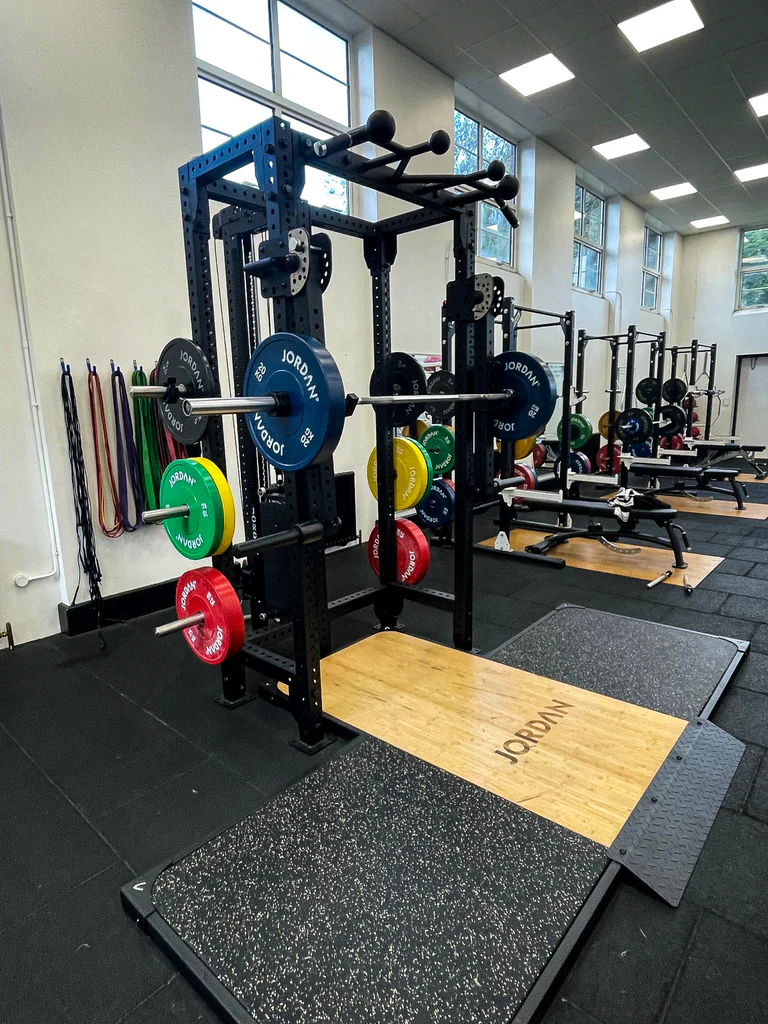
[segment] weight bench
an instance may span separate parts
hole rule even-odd
[[[666,466],[653,463],[633,462],[630,467],[632,474],[657,481],[657,486],[648,488],[647,495],[684,494],[692,490],[705,490],[734,496],[739,510],[745,510],[744,500],[746,493],[742,484],[737,478],[740,472],[734,468],[718,468],[696,465]],[[671,478],[673,484],[664,486],[659,481]],[[715,482],[727,482],[728,487],[717,486]]]
[[[563,526],[517,519],[518,510],[511,499],[504,498],[500,529],[508,535],[515,525],[526,528],[545,531],[549,534],[542,540],[525,548],[527,553],[544,556],[552,547],[577,537],[603,539],[613,542],[627,539],[646,542],[671,548],[674,554],[674,568],[688,568],[683,552],[690,549],[685,530],[675,522],[677,511],[651,494],[635,495],[632,505],[613,504],[606,500],[561,498],[557,494],[535,491],[515,491],[514,496],[521,498],[526,509],[549,509],[558,513],[587,517],[589,521],[586,527]],[[666,532],[666,537],[638,532],[638,525],[644,521],[652,522]],[[599,520],[615,519],[616,529],[607,529]]]
[[[711,468],[724,461],[737,458],[743,459],[755,472],[755,479],[760,481],[768,478],[768,468],[761,466],[756,457],[757,453],[766,451],[766,445],[746,445],[737,440],[694,440],[688,442],[689,446],[694,449],[695,457],[701,457],[702,461],[698,464],[703,468]],[[669,450],[664,453],[670,455],[673,460],[680,457],[690,456],[691,452]]]

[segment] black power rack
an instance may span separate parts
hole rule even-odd
[[[212,202],[226,205],[213,219],[213,237],[223,242],[234,393],[241,397],[247,363],[259,341],[256,287],[270,301],[274,330],[306,334],[325,345],[323,294],[332,273],[331,243],[323,228],[360,238],[372,283],[375,371],[383,369],[391,352],[390,275],[400,234],[443,223],[453,224],[455,279],[448,285],[445,312],[455,326],[453,358],[459,392],[491,392],[494,318],[503,310],[503,284],[494,278],[491,296],[475,277],[476,202],[493,201],[514,228],[518,223],[506,200],[514,198],[518,185],[499,163],[469,175],[406,173],[411,158],[429,152],[446,153],[451,143],[447,133],[437,130],[426,142],[407,148],[394,141],[395,121],[386,111],[375,111],[365,125],[323,142],[292,129],[286,120],[276,115],[181,167],[179,172],[193,341],[206,353],[220,394],[210,247]],[[214,559],[214,565],[239,587],[250,611],[251,628],[242,651],[222,664],[222,703],[231,708],[249,699],[245,668],[256,669],[273,698],[285,700],[277,682],[288,684],[289,704],[299,727],[298,746],[311,754],[327,743],[322,705],[320,659],[331,651],[331,618],[372,604],[383,628],[394,628],[406,599],[453,611],[455,645],[472,648],[472,504],[495,493],[491,408],[456,403],[456,452],[455,594],[396,583],[395,485],[392,414],[388,407],[376,407],[380,584],[328,603],[324,543],[296,543],[282,553],[279,574],[283,584],[277,606],[270,585],[269,544],[251,554],[242,569],[229,551]],[[265,487],[269,471],[252,443],[243,417],[237,417],[237,440],[246,544],[302,522],[319,522],[331,542],[340,530],[333,460],[290,474]],[[315,167],[409,203],[410,211],[375,222],[309,205],[301,199],[307,167]],[[222,423],[213,415],[202,441],[203,455],[227,471]],[[310,242],[305,279],[297,286],[294,264],[287,258],[296,251],[298,237]],[[226,175],[253,163],[260,189],[231,182]],[[372,142],[386,151],[371,159],[350,152],[351,147]],[[256,248],[256,235],[266,236]]]

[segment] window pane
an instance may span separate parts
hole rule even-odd
[[[752,266],[768,263],[768,228],[761,228],[744,232],[742,250],[742,266],[746,269]]]
[[[283,3],[278,3],[279,40],[281,49],[334,77],[344,83],[348,83],[347,58],[347,45],[345,40]],[[304,106],[314,106],[305,102]]]
[[[480,209],[480,256],[506,263],[511,263],[511,227],[497,207],[488,203],[482,203]]]
[[[203,127],[223,134],[227,138],[246,130],[270,116],[273,112],[270,108],[240,94],[199,77],[198,82],[201,122]],[[219,143],[214,141],[213,146]]]
[[[580,223],[583,212],[583,189],[578,183],[575,187],[575,215],[578,214],[575,218],[576,228],[580,230]]]
[[[603,234],[603,212],[604,204],[602,200],[589,191],[584,190],[584,215],[581,221],[581,227],[579,233],[588,240],[602,246]]]
[[[479,127],[478,123],[455,109],[454,114],[454,172],[458,174],[472,173],[478,169],[479,165],[478,133]]]
[[[268,8],[268,0],[203,0],[200,4],[193,6],[199,6],[224,18],[241,28],[259,37],[266,42],[270,42],[270,30]]]
[[[581,246],[578,242],[573,242],[573,258],[572,281],[572,287],[579,287],[579,262]]]
[[[764,305],[768,305],[768,272],[760,273],[745,273],[742,275],[741,288],[741,306],[746,307]]]
[[[645,234],[644,266],[651,270],[658,272],[660,268],[661,244],[661,236],[656,232],[646,227]]]
[[[305,174],[305,186],[302,192],[302,199],[314,206],[329,208],[338,212],[348,213],[349,200],[348,195],[348,184],[346,180],[324,171],[318,168],[306,167]],[[291,118],[289,122],[294,130],[306,133],[314,138],[324,139],[329,137],[329,133],[322,131],[307,123]]]
[[[515,148],[512,143],[484,127],[482,131],[482,162],[484,167],[493,160],[501,160],[505,165],[507,173],[513,174],[515,170]]]
[[[343,125],[349,125],[348,88],[324,74],[311,68],[285,53],[281,53],[282,94],[286,99],[293,100]]]
[[[600,269],[601,253],[587,246],[582,246],[580,271],[579,280],[579,287],[585,290],[594,292],[599,290],[600,282]]]
[[[658,278],[651,274],[643,272],[643,293],[642,304],[643,308],[654,311],[657,307]]]
[[[193,5],[193,13],[196,54],[199,59],[259,86],[272,90],[273,86],[270,48],[268,44]]]

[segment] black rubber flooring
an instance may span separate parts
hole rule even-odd
[[[0,653],[0,1021],[16,1024],[174,1024],[217,1019],[154,944],[131,923],[120,906],[119,887],[148,868],[242,819],[268,796],[316,766],[288,744],[294,724],[282,711],[260,700],[228,713],[214,703],[216,675],[199,664],[179,639],[154,640],[151,627],[166,616],[158,615],[105,629],[106,650],[94,634],[75,639],[53,638]],[[748,743],[747,751],[679,909],[672,910],[633,884],[621,884],[546,1016],[548,1024],[701,1024],[762,1024],[768,1017],[765,971],[768,952],[768,523],[707,516],[680,516],[697,551],[724,555],[725,562],[688,598],[680,588],[661,586],[650,592],[639,581],[568,568],[558,572],[480,554],[476,560],[476,643],[487,652],[564,601],[751,641],[752,651],[714,716],[715,722]],[[330,555],[331,597],[370,581],[363,550]],[[412,605],[402,618],[408,629],[430,640],[450,642],[450,622],[446,614]],[[366,610],[334,624],[334,643],[341,645],[366,635],[373,618]],[[436,551],[428,582],[435,587],[451,587],[450,553]],[[478,538],[495,531],[489,519],[477,523]]]

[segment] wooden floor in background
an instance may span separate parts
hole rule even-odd
[[[762,504],[750,504],[747,497],[747,508],[741,511],[737,510],[735,500],[715,498],[711,501],[698,501],[688,497],[680,495],[659,494],[658,497],[663,501],[680,512],[722,516],[756,520],[765,520],[768,516],[768,505]]]
[[[740,473],[736,479],[741,482],[747,484],[766,484],[768,487],[768,477],[761,480],[757,480],[755,474]]]
[[[685,721],[397,632],[383,632],[322,659],[323,703],[326,713],[443,769],[609,847],[685,727]]]
[[[576,538],[565,544],[556,546],[549,552],[554,556],[563,558],[569,566],[633,578],[645,581],[651,581],[673,566],[674,557],[670,549],[651,547],[645,547],[637,554],[619,554],[594,539]],[[685,552],[685,557],[689,568],[673,570],[673,574],[664,584],[684,586],[684,576],[687,575],[692,586],[696,586],[724,560],[720,557]],[[532,545],[545,538],[548,534],[537,531],[518,529],[509,534],[510,545],[516,550],[524,551],[527,545]],[[493,547],[496,537],[481,542],[482,546]],[[620,548],[631,548],[632,544],[620,544]]]

